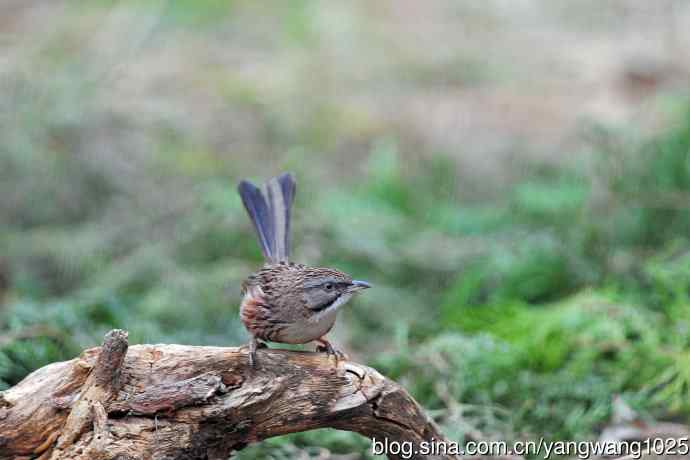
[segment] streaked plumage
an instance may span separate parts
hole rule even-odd
[[[263,192],[248,181],[241,181],[238,187],[239,194],[254,226],[266,263],[261,269],[246,279],[242,286],[243,298],[240,308],[240,318],[252,337],[250,344],[250,364],[254,362],[257,340],[296,344],[318,341],[324,345],[329,352],[334,352],[330,344],[323,336],[331,330],[336,318],[337,310],[348,301],[355,292],[370,287],[366,282],[353,280],[349,275],[331,268],[312,267],[288,262],[290,250],[289,237],[291,208],[296,188],[294,179],[291,174],[285,173],[268,181]]]

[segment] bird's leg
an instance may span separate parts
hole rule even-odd
[[[248,344],[239,348],[243,348],[247,347],[249,351],[249,365],[253,368],[256,362],[256,350],[260,348],[268,348],[267,344],[261,341],[257,337],[252,336]]]
[[[317,351],[321,352],[325,352],[329,355],[335,356],[336,360],[342,359],[345,360],[347,359],[347,356],[341,351],[333,347],[329,341],[323,337],[316,340],[319,344],[317,347]]]
[[[252,337],[249,343],[249,355],[248,353],[249,363],[250,367],[254,367],[256,360],[256,352],[258,344],[258,340],[254,337]]]

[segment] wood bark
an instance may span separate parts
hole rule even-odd
[[[126,331],[116,330],[107,333],[102,347],[86,350],[76,359],[46,366],[32,373],[16,386],[0,394],[0,458],[55,460],[66,459],[227,459],[232,452],[269,437],[324,427],[353,431],[371,438],[400,442],[444,441],[444,436],[406,391],[371,368],[320,353],[262,349],[258,351],[256,368],[249,367],[246,349],[173,345],[139,345],[128,347]],[[456,458],[449,455],[419,456],[414,458]]]

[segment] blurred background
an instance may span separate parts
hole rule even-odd
[[[260,181],[287,169],[299,178],[293,238],[294,261],[338,267],[376,286],[343,309],[332,338],[341,348],[406,386],[453,439],[595,439],[622,425],[657,427],[662,420],[684,427],[690,417],[690,3],[680,0],[551,1],[547,0],[281,2],[230,0],[73,1],[3,0],[0,11],[0,390],[16,383],[34,369],[99,344],[105,331],[115,327],[128,329],[131,342],[238,346],[249,338],[238,320],[241,281],[261,264],[261,254],[234,187],[241,177]],[[274,439],[242,451],[240,458],[368,458],[369,441],[351,433],[326,430]]]

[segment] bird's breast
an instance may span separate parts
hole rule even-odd
[[[333,310],[318,318],[302,318],[286,325],[280,332],[277,338],[271,340],[284,343],[301,344],[313,341],[327,334],[331,329],[336,319],[337,311]]]
[[[246,291],[240,307],[240,316],[241,320],[249,332],[257,338],[274,342],[297,344],[303,344],[316,340],[329,332],[336,320],[337,308],[332,308],[318,313],[308,312],[308,314],[286,314],[290,312],[277,306],[272,306],[266,300],[260,288],[254,286]]]

